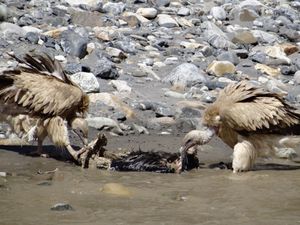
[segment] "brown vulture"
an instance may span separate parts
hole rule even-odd
[[[251,169],[257,157],[275,155],[277,149],[286,147],[293,148],[300,145],[300,115],[300,111],[286,102],[282,95],[271,93],[260,87],[254,85],[248,81],[241,81],[241,82],[230,84],[220,91],[219,95],[215,102],[207,107],[202,118],[202,122],[205,128],[204,130],[193,130],[186,135],[183,141],[182,154],[193,146],[207,144],[215,133],[228,145],[234,150],[232,167],[234,172],[245,171]]]
[[[26,54],[22,59],[12,56],[20,62],[17,69],[4,71],[0,75],[0,107],[1,119],[14,126],[14,122],[21,114],[25,116],[27,122],[20,125],[19,129],[28,135],[36,138],[38,142],[37,153],[41,155],[43,141],[47,135],[55,145],[61,147],[66,147],[74,159],[78,159],[80,152],[75,151],[71,146],[66,123],[70,126],[73,131],[79,136],[84,144],[87,144],[88,130],[88,126],[84,117],[86,116],[89,104],[89,98],[78,85],[72,82],[68,76],[64,72],[59,62],[50,58],[47,54],[38,54],[34,55]],[[27,126],[29,123],[31,126],[29,130]],[[12,129],[18,132],[18,130]]]

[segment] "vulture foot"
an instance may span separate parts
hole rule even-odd
[[[49,155],[46,153],[44,153],[40,150],[36,150],[32,151],[26,154],[27,156],[36,157],[49,158]]]
[[[88,168],[89,166],[89,159],[94,155],[101,156],[99,157],[103,156],[105,150],[104,147],[105,146],[107,145],[107,139],[105,136],[105,135],[99,133],[96,139],[91,142],[86,146],[83,147],[83,148],[76,152],[77,154],[77,162],[84,168]]]
[[[246,171],[250,170],[253,166],[256,158],[257,157],[257,153],[253,145],[248,141],[245,140],[241,142],[236,144],[234,147],[233,158],[232,166],[233,170],[234,173]]]

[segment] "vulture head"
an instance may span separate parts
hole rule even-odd
[[[193,154],[196,150],[195,146],[207,144],[210,140],[211,140],[215,133],[215,130],[207,127],[205,127],[201,130],[193,130],[186,134],[183,140],[182,146],[180,149],[181,155],[181,159],[182,171],[187,170],[187,165],[189,165],[188,156],[189,155]]]
[[[70,125],[72,129],[78,136],[81,140],[86,147],[88,143],[88,124],[86,120],[83,118],[77,117],[72,120]]]

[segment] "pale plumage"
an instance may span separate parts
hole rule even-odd
[[[252,167],[256,157],[274,155],[277,148],[286,147],[294,147],[300,144],[300,138],[292,135],[300,135],[300,114],[298,110],[287,103],[281,95],[275,93],[271,93],[246,81],[243,81],[235,84],[230,84],[221,91],[216,101],[205,110],[203,118],[203,125],[208,127],[212,130],[227,144],[234,149],[233,160],[233,168],[235,172],[239,171],[248,170]],[[190,143],[199,144],[203,144],[203,136],[199,135],[195,138],[192,134],[187,134],[186,138]]]
[[[21,113],[29,117],[35,121],[34,126],[31,126],[31,132],[35,133],[38,140],[38,150],[40,153],[43,140],[48,135],[55,145],[59,146],[63,146],[67,148],[74,158],[78,158],[78,153],[74,151],[70,144],[65,120],[72,128],[86,143],[88,129],[87,124],[84,118],[88,110],[89,100],[88,96],[74,83],[64,73],[59,63],[55,60],[53,60],[46,54],[33,56],[26,54],[23,59],[14,58],[27,66],[20,65],[17,69],[10,71],[4,71],[0,78],[0,97],[1,107],[0,111],[3,115],[16,116]]]

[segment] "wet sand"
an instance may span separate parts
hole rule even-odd
[[[0,224],[4,225],[69,224],[162,224],[170,225],[195,224],[260,224],[289,225],[300,224],[300,162],[299,158],[294,161],[280,159],[262,159],[258,161],[256,170],[236,175],[231,170],[209,169],[210,164],[221,162],[230,162],[232,151],[216,138],[210,144],[202,147],[198,153],[202,168],[180,174],[164,174],[141,172],[118,172],[93,169],[83,169],[71,163],[51,158],[35,158],[19,154],[27,152],[35,147],[29,146],[0,146],[0,172],[8,172],[7,177],[0,177]],[[121,150],[160,150],[173,152],[178,150],[182,136],[143,135],[137,136],[132,135],[120,137],[109,137],[108,149]],[[123,185],[131,194],[127,196],[122,196],[101,192],[102,187],[110,183],[117,183]],[[49,209],[57,203],[69,203],[74,210],[64,211],[53,211]],[[50,145],[46,149],[64,156],[61,150],[56,150]],[[50,170],[59,169],[55,173],[45,174],[37,173]]]

